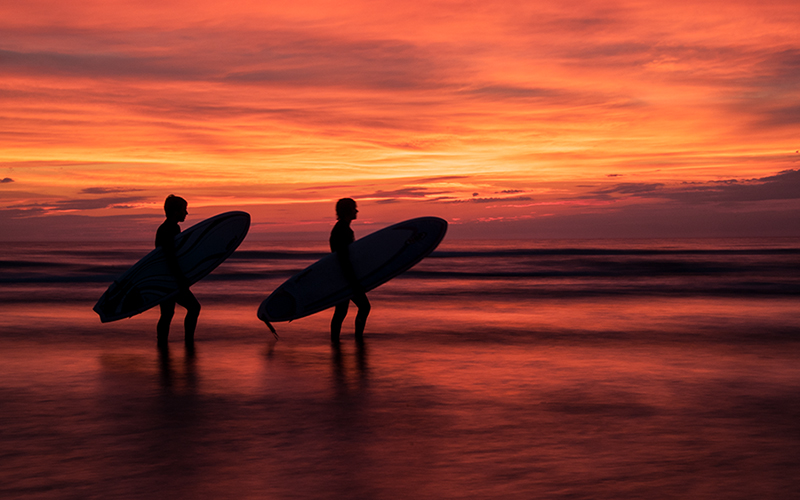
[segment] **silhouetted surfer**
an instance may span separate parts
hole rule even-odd
[[[176,303],[187,309],[184,321],[185,337],[186,344],[190,346],[194,339],[194,334],[201,307],[198,301],[189,289],[189,283],[180,268],[178,263],[175,246],[175,237],[181,232],[179,223],[184,221],[188,213],[188,204],[185,199],[170,194],[165,201],[164,207],[166,219],[157,230],[155,241],[155,246],[163,248],[168,268],[175,278],[178,285],[179,291],[177,295],[160,303],[161,315],[157,325],[157,338],[159,347],[167,344],[170,326],[174,313]]]
[[[371,308],[369,301],[363,288],[357,278],[350,259],[349,245],[355,241],[354,233],[350,227],[351,221],[356,219],[358,211],[355,200],[349,198],[339,199],[336,205],[337,222],[331,232],[329,241],[331,250],[336,254],[342,270],[353,291],[352,301],[357,305],[358,311],[355,321],[355,337],[357,341],[363,340],[363,335],[367,318]],[[339,341],[342,324],[347,314],[350,300],[346,300],[336,305],[331,324],[331,341],[335,343]]]

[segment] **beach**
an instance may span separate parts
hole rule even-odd
[[[12,243],[3,258],[0,301],[0,495],[4,498],[276,498],[526,498],[791,498],[797,493],[800,443],[800,336],[800,239],[734,239],[730,240],[517,240],[494,242],[446,240],[435,253],[407,273],[369,293],[372,309],[363,345],[353,341],[352,308],[338,347],[329,342],[330,310],[277,326],[279,341],[256,318],[257,305],[284,280],[326,253],[324,243],[248,241],[211,275],[191,288],[203,306],[193,349],[184,346],[178,307],[167,351],[155,348],[156,309],[126,320],[102,325],[91,308],[113,279],[151,249],[145,244]]]

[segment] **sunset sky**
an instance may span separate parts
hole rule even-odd
[[[543,238],[561,237],[800,236],[800,12],[795,1],[493,1],[214,1],[14,0],[0,4],[0,240],[95,239],[152,239],[166,195],[174,192],[190,201],[188,225],[226,210],[244,210],[252,214],[251,238],[316,237],[330,230],[335,199],[348,196],[360,202],[356,235],[411,217],[436,214],[451,222],[450,237]]]

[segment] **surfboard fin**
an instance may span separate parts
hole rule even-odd
[[[279,340],[279,337],[275,329],[268,320],[262,320],[267,326],[273,334],[276,340]]]

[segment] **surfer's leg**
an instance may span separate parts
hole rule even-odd
[[[175,301],[173,300],[167,300],[160,303],[161,315],[157,324],[157,341],[159,345],[163,345],[167,343],[171,321],[174,315]]]
[[[347,314],[349,306],[349,299],[336,305],[333,317],[331,323],[331,342],[338,342],[343,322]]]
[[[368,315],[371,309],[372,308],[366,294],[354,295],[352,301],[358,306],[358,312],[355,321],[355,336],[356,340],[362,340]]]
[[[187,310],[187,312],[184,320],[185,338],[185,342],[192,342],[194,339],[194,335],[201,308],[201,306],[199,302],[189,289],[187,289],[179,294],[176,298],[176,302]]]

